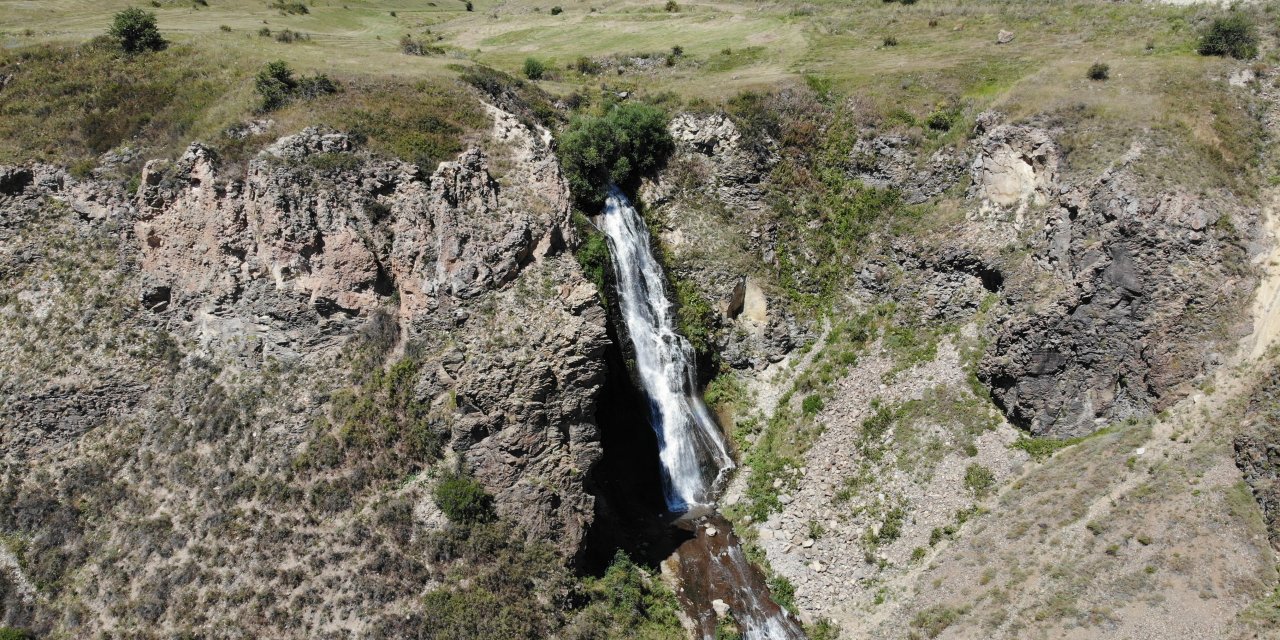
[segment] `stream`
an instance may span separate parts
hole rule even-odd
[[[799,623],[771,599],[762,573],[749,562],[729,523],[715,511],[715,500],[734,464],[724,437],[698,392],[695,352],[689,342],[676,331],[673,306],[666,293],[664,271],[652,252],[650,236],[642,218],[620,190],[613,188],[598,225],[607,238],[615,273],[618,305],[635,354],[635,371],[648,403],[649,423],[657,438],[663,494],[670,526],[682,531],[683,542],[674,550],[680,585],[679,596],[702,638],[714,638],[721,615],[728,612],[747,640],[784,640],[805,638]]]

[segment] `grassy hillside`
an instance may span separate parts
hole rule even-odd
[[[163,34],[178,46],[145,62],[71,59],[44,68],[67,81],[146,71],[159,103],[171,94],[173,104],[138,104],[134,115],[177,119],[176,137],[210,137],[253,109],[252,76],[266,61],[283,59],[300,72],[321,72],[366,83],[383,79],[400,85],[424,80],[434,87],[449,86],[459,67],[475,62],[520,76],[527,58],[538,58],[548,69],[537,84],[556,96],[625,91],[676,96],[675,102],[717,104],[743,91],[806,80],[821,93],[845,96],[878,115],[882,125],[916,132],[938,145],[963,137],[976,113],[994,106],[1016,118],[1047,114],[1071,129],[1072,166],[1093,172],[1126,150],[1131,132],[1147,130],[1196,155],[1152,158],[1151,175],[1212,186],[1231,183],[1257,138],[1241,125],[1243,106],[1221,97],[1227,62],[1195,53],[1198,29],[1220,10],[1211,8],[1078,0],[1050,3],[983,3],[923,2],[909,5],[880,1],[785,3],[743,2],[698,3],[545,1],[475,1],[470,12],[460,0],[370,2],[325,0],[305,4],[307,13],[263,1],[209,0],[208,4],[165,0],[151,3]],[[104,33],[113,13],[136,3],[117,1],[52,0],[48,2],[5,2],[0,17],[1,64],[22,80],[20,57],[34,45],[78,45]],[[941,109],[958,117],[949,135],[938,135],[923,123]],[[25,139],[5,157],[50,155],[44,142]],[[427,55],[405,55],[399,42],[406,35],[428,47]],[[1109,80],[1089,80],[1085,71],[1097,61],[1110,65]],[[35,86],[57,97],[70,91],[62,83],[38,80]],[[1254,8],[1265,33],[1275,29],[1268,10]],[[0,94],[0,107],[8,114],[16,99],[11,91]],[[304,36],[288,44],[276,38],[285,29]],[[1001,29],[1015,34],[1008,44],[995,43]],[[1188,105],[1186,95],[1203,97]]]

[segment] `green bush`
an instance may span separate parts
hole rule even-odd
[[[569,633],[561,637],[576,638],[618,638],[673,639],[685,637],[678,617],[679,605],[674,594],[663,587],[662,582],[651,579],[622,551],[618,551],[604,575],[596,579],[587,578],[583,591],[590,603],[576,616]]]
[[[823,409],[825,405],[823,400],[818,394],[812,394],[805,397],[802,402],[802,412],[807,416],[813,416]]]
[[[543,78],[546,72],[546,64],[538,59],[529,57],[524,60],[523,71],[525,77],[531,80],[539,80]]]
[[[838,625],[828,618],[822,618],[810,625],[806,626],[805,631],[810,640],[839,640],[842,631]]]
[[[274,61],[268,63],[258,74],[255,81],[255,89],[259,96],[259,109],[264,112],[275,110],[287,103],[293,91],[298,85],[291,69],[285,61]]]
[[[664,6],[664,9],[666,12],[675,13],[680,11],[680,7],[678,3],[674,0],[667,0]]]
[[[554,16],[559,15],[563,12],[563,8],[557,5],[550,9],[550,14]]]
[[[437,505],[451,522],[459,524],[474,524],[492,521],[495,517],[493,499],[478,482],[471,478],[460,474],[450,474],[442,479],[433,490],[433,497]]]
[[[795,595],[795,586],[786,577],[779,575],[774,575],[767,580],[767,584],[770,594],[775,603],[791,612],[796,612]]]
[[[990,469],[982,465],[974,463],[969,465],[966,469],[964,480],[965,487],[973,491],[976,496],[981,497],[985,496],[990,490],[994,484],[994,474]]]
[[[958,620],[962,612],[940,605],[936,605],[918,612],[911,621],[911,625],[922,630],[928,638],[937,637],[948,627]]]
[[[1237,59],[1251,59],[1258,54],[1258,37],[1256,27],[1247,15],[1236,11],[1226,16],[1216,18],[1202,31],[1198,52],[1202,55],[1230,56]]]
[[[605,293],[606,287],[608,270],[612,267],[607,241],[601,233],[589,233],[584,241],[575,252],[575,256],[587,278],[596,285],[601,294]]]
[[[1099,81],[1109,79],[1109,65],[1105,63],[1096,62],[1091,65],[1087,73],[1088,79]]]
[[[652,172],[661,166],[674,148],[674,144],[666,128],[667,118],[663,111],[654,106],[638,103],[619,104],[602,116],[578,116],[573,118],[559,140],[558,150],[572,191],[579,205],[587,212],[601,209],[611,184],[627,187],[641,176]]]
[[[11,627],[0,627],[0,640],[35,640],[35,636],[32,632],[22,629]]]
[[[278,0],[269,5],[269,7],[278,10],[283,15],[304,15],[309,14],[309,10],[307,6],[300,2],[286,2],[282,0]]]
[[[267,64],[258,74],[255,81],[255,89],[259,96],[259,110],[263,112],[273,111],[285,105],[294,97],[309,99],[338,92],[338,86],[326,76],[322,74],[301,79],[295,78],[292,69],[283,61],[275,61]]]
[[[166,47],[167,43],[161,35],[157,27],[155,14],[135,7],[116,13],[108,33],[117,43],[124,52],[131,54],[149,51],[159,51]]]

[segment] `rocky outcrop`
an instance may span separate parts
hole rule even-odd
[[[939,195],[957,183],[964,174],[965,158],[950,147],[946,147],[936,150],[921,167],[914,144],[908,136],[897,134],[887,134],[868,138],[860,138],[855,144],[851,154],[852,176],[867,185],[879,188],[893,188],[901,191],[904,201],[913,204],[921,203]]]
[[[733,208],[760,208],[764,195],[762,182],[773,159],[754,153],[742,143],[742,136],[734,122],[723,113],[702,114],[680,113],[672,119],[669,128],[680,152],[705,171],[710,179],[708,186],[726,206]]]
[[[1280,550],[1280,382],[1275,378],[1276,370],[1263,368],[1264,375],[1270,373],[1269,379],[1263,380],[1251,393],[1246,407],[1241,433],[1235,437],[1233,442],[1235,462],[1262,510],[1272,548]]]
[[[971,182],[969,196],[979,202],[978,216],[998,215],[1003,212],[1011,212],[1017,225],[1021,226],[1022,219],[1029,206],[1041,206],[1047,203],[1057,182],[1059,152],[1047,133],[1035,127],[1016,125],[994,125],[992,115],[979,119],[978,132],[982,135],[975,144],[976,152],[970,166]]]
[[[1058,194],[1043,214],[1043,227],[1033,241],[1034,253],[1006,289],[1007,310],[999,319],[981,373],[1012,422],[1041,435],[1070,436],[1089,432],[1108,421],[1156,412],[1172,402],[1177,388],[1219,362],[1219,351],[1227,349],[1256,280],[1249,271],[1242,233],[1258,214],[1223,193],[1211,199],[1187,193],[1143,194],[1122,166],[1107,171],[1094,184],[1057,188]],[[1040,185],[1041,172],[1031,171],[1020,189],[1027,199],[1020,207],[1054,187]],[[1054,166],[1051,157],[1028,165]],[[1041,140],[1039,135],[1026,135],[1026,141]],[[1050,148],[1042,141],[1035,148]]]

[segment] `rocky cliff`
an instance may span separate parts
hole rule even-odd
[[[312,129],[280,139],[242,166],[226,166],[214,149],[195,143],[175,162],[149,162],[135,193],[40,165],[0,168],[0,287],[1,377],[0,440],[4,463],[0,494],[5,623],[70,634],[358,637],[416,610],[415,599],[443,578],[432,540],[446,523],[428,494],[437,477],[457,469],[473,476],[494,496],[496,509],[530,540],[551,541],[565,560],[578,553],[595,511],[588,481],[601,452],[594,411],[604,376],[605,313],[567,247],[577,241],[568,220],[568,194],[546,135],[493,108],[494,127],[486,143],[433,170],[374,158],[343,133]],[[502,155],[505,174],[495,177],[488,154]]]

